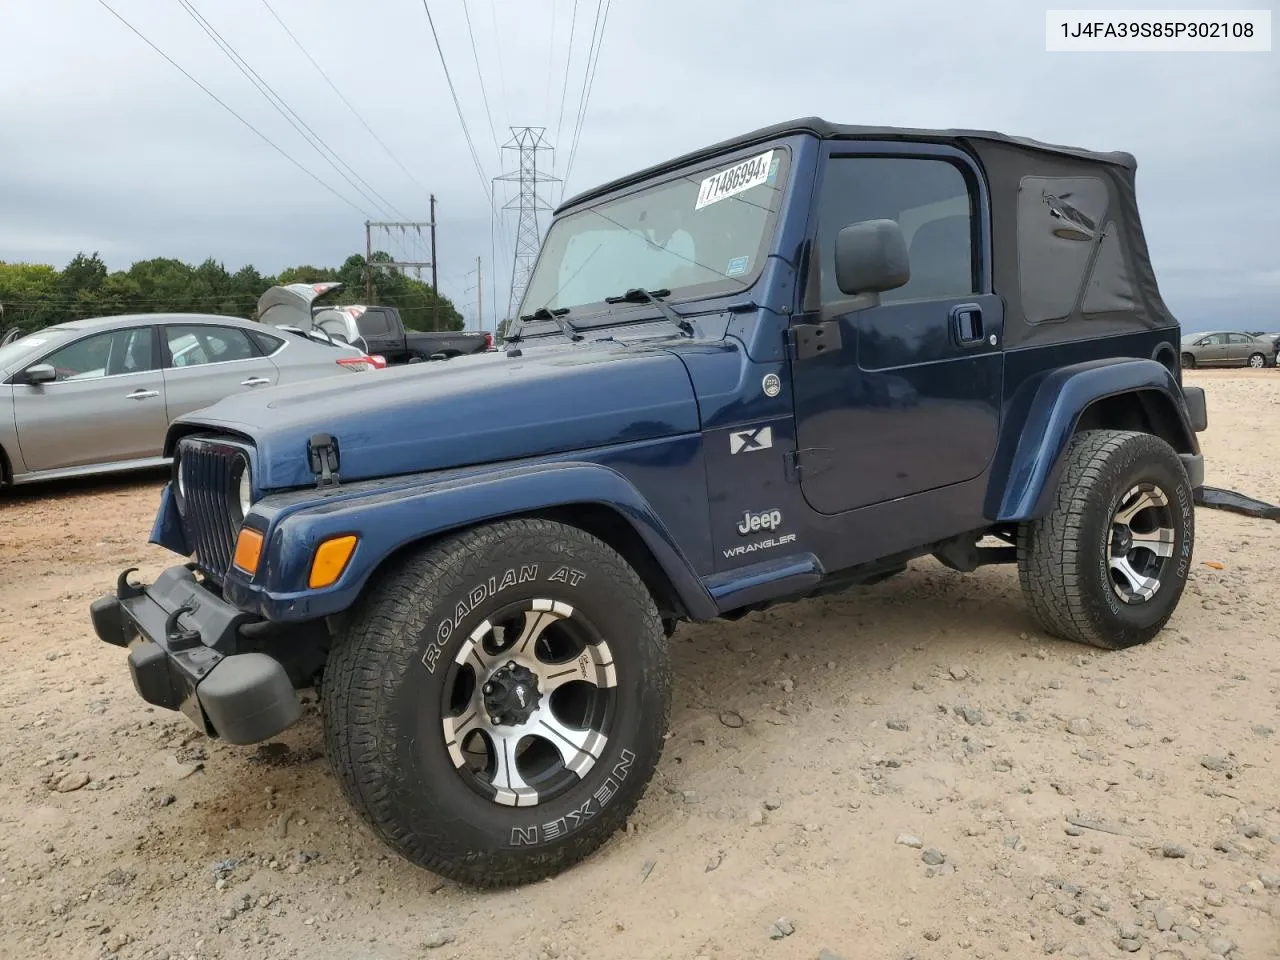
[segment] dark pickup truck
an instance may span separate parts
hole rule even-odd
[[[486,332],[445,331],[415,331],[406,329],[398,309],[387,306],[343,305],[321,304],[315,302],[340,290],[343,284],[337,281],[313,284],[290,284],[271,288],[260,298],[258,311],[261,322],[287,327],[356,346],[371,355],[382,357],[389,366],[430,360],[445,359],[488,351],[493,347],[493,334]]]
[[[1030,614],[1048,634],[1113,650],[1147,642],[1161,631],[1180,601],[1193,557],[1196,494],[1205,473],[1197,435],[1208,424],[1203,390],[1181,385],[1179,323],[1161,299],[1138,214],[1134,159],[978,131],[843,126],[812,118],[767,127],[628,176],[569,200],[555,213],[505,350],[451,360],[428,378],[407,369],[241,394],[176,421],[166,442],[175,464],[150,539],[186,559],[144,585],[124,574],[90,612],[100,640],[126,648],[134,685],[148,703],[185,712],[205,733],[239,745],[272,738],[300,717],[298,688],[319,688],[327,753],[347,798],[383,840],[412,862],[472,885],[510,885],[548,877],[592,852],[622,826],[644,792],[662,751],[672,690],[668,639],[681,621],[706,621],[886,579],[924,557],[960,572],[995,563],[1015,565]]]

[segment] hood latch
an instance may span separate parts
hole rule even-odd
[[[311,436],[307,444],[310,468],[317,479],[317,487],[336,486],[339,482],[340,455],[337,437],[322,433]]]

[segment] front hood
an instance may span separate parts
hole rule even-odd
[[[315,481],[308,464],[307,440],[322,432],[338,438],[342,480],[364,479],[546,455],[698,431],[699,419],[690,379],[680,358],[659,348],[600,343],[529,345],[518,359],[495,352],[271,388],[232,396],[176,422],[206,425],[238,433],[253,440],[258,450],[257,486],[266,490],[309,485]]]

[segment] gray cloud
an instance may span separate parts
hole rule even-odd
[[[1280,63],[1275,54],[1046,54],[1042,8],[1019,2],[902,2],[874,7],[837,2],[698,4],[683,0],[618,0],[610,6],[607,33],[567,194],[711,141],[789,117],[817,114],[836,121],[922,126],[976,126],[1102,149],[1127,149],[1139,159],[1139,198],[1162,291],[1185,325],[1280,327],[1274,225],[1280,212]],[[113,268],[147,256],[214,257],[233,269],[249,261],[266,272],[297,263],[335,263],[363,247],[365,214],[339,201],[253,135],[91,0],[17,4],[5,9],[6,51],[0,70],[0,259],[63,263],[79,250],[100,250]],[[439,199],[441,287],[464,307],[475,302],[466,274],[480,255],[486,264],[486,324],[492,326],[494,292],[505,308],[514,220],[507,216],[492,251],[488,204],[459,127],[419,0],[379,0],[360,5],[328,0],[272,0],[272,5],[404,165]],[[555,137],[572,4],[567,0],[467,0],[495,129],[486,118],[461,3],[433,0],[432,10],[486,179],[515,162],[497,154],[511,124],[544,124]],[[427,219],[427,196],[378,148],[257,0],[197,1],[198,8],[343,159],[405,216]],[[172,0],[111,0],[121,13],[282,148],[372,215],[376,212],[288,126]],[[556,174],[564,174],[595,4],[581,0]]]

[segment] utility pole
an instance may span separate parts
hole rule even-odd
[[[512,127],[512,137],[502,149],[516,151],[518,158],[518,169],[495,177],[495,181],[518,182],[518,195],[516,200],[503,206],[503,210],[518,210],[516,238],[508,311],[508,319],[515,314],[531,275],[541,245],[541,235],[537,213],[553,209],[538,195],[538,186],[542,183],[558,182],[558,178],[541,174],[538,169],[538,154],[553,149],[545,140],[545,127]]]
[[[421,240],[424,228],[429,230],[431,249],[431,260],[388,260],[377,263],[380,268],[399,269],[403,276],[406,268],[414,268],[420,280],[422,267],[431,267],[433,289],[436,281],[436,259],[434,211],[435,203],[433,194],[431,198],[432,221],[390,222],[366,221],[366,299],[369,306],[374,304],[374,293],[372,280],[373,270],[372,256],[373,250],[372,231],[376,229],[390,233],[398,230],[402,236],[413,232]],[[434,326],[438,329],[438,301],[435,307],[435,321]]]
[[[430,196],[430,233],[432,289],[435,298],[433,302],[433,328],[439,330],[439,297],[437,277],[436,230],[436,200],[433,192]]]
[[[478,255],[477,260],[477,321],[479,330],[484,331],[483,316],[483,282],[481,270],[481,259]]]
[[[371,260],[372,253],[371,238],[371,222],[365,220],[366,238],[365,282],[366,303],[373,305],[372,271]]]

